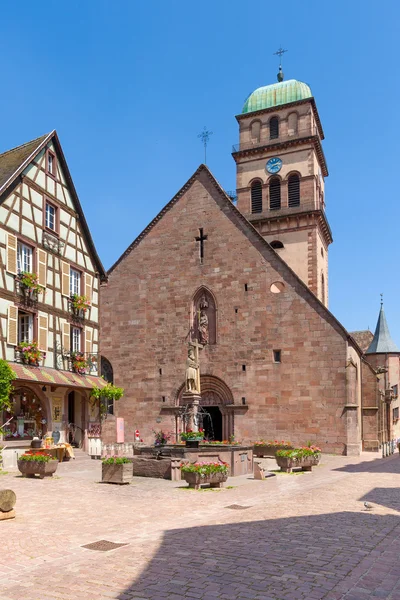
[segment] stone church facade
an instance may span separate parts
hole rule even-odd
[[[288,439],[296,444],[317,443],[324,451],[357,455],[363,446],[372,448],[377,444],[378,432],[367,432],[373,442],[364,444],[363,423],[366,403],[376,407],[378,399],[378,376],[366,361],[360,346],[328,310],[328,246],[332,239],[325,213],[324,180],[327,170],[321,144],[323,133],[312,94],[307,85],[292,80],[257,89],[249,98],[239,119],[241,143],[232,152],[237,166],[237,207],[203,164],[110,269],[107,283],[101,287],[101,352],[112,364],[115,384],[125,387],[125,394],[104,426],[104,441],[115,441],[115,417],[124,417],[126,440],[133,440],[136,428],[146,443],[153,440],[152,430],[164,429],[177,436],[183,427],[181,417],[188,343],[200,344],[200,372],[202,404],[211,413],[213,428],[208,435],[221,440],[234,435],[237,440]]]

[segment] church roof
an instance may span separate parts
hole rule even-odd
[[[253,112],[309,98],[312,98],[312,93],[310,87],[305,83],[293,79],[284,81],[261,87],[257,89],[249,95],[243,107],[242,114]]]
[[[56,131],[51,132],[41,136],[31,141],[0,154],[0,205],[6,199],[8,190],[11,185],[23,172],[30,163],[49,142],[52,141],[56,150],[60,164],[66,179],[77,212],[79,216],[80,223],[100,276],[101,280],[106,280],[106,272],[98,255],[88,226],[64,156]]]
[[[383,303],[381,306],[377,324],[374,336],[372,341],[370,345],[366,351],[366,354],[389,353],[400,353],[400,351],[394,342],[391,337],[383,308]]]
[[[266,260],[274,259],[280,263],[285,274],[292,279],[292,285],[299,286],[304,290],[309,301],[332,325],[339,332],[352,344],[361,355],[362,351],[357,342],[345,328],[300,278],[279,255],[235,206],[230,198],[214,177],[206,165],[202,164],[172,199],[158,214],[130,245],[114,264],[108,270],[107,274],[109,277],[118,266],[143,240],[169,210],[173,208],[184,194],[188,191],[195,181],[206,177],[217,192],[214,199],[221,207],[223,211],[247,238]]]
[[[356,341],[360,347],[363,351],[363,352],[367,352],[366,351],[370,345],[373,338],[373,333],[369,330],[359,330],[361,331],[356,331],[350,332],[350,334]]]

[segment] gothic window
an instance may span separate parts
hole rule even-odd
[[[254,121],[251,125],[251,138],[252,142],[259,142],[260,140],[260,131],[261,125],[260,121]]]
[[[288,207],[296,207],[300,206],[300,179],[297,174],[289,175],[288,182]]]
[[[192,339],[193,341],[197,340],[200,344],[207,345],[212,345],[216,343],[216,305],[215,300],[210,291],[203,287],[198,290],[193,299],[192,306]]]
[[[272,117],[269,123],[270,137],[270,139],[275,139],[279,138],[279,119],[276,117]]]
[[[275,177],[270,180],[269,187],[270,210],[275,210],[281,208],[281,184],[279,178]]]
[[[275,249],[280,249],[284,248],[284,245],[281,241],[275,240],[271,242],[270,241],[270,246]]]
[[[258,213],[262,212],[262,185],[260,181],[256,181],[252,183],[251,190],[251,213]]]
[[[113,369],[111,364],[110,361],[103,356],[101,356],[101,374],[108,383],[113,383],[114,380],[113,375]]]

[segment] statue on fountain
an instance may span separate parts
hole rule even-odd
[[[199,384],[199,363],[196,359],[194,348],[189,344],[188,355],[186,362],[186,391],[200,393]]]

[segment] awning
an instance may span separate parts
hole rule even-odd
[[[75,387],[89,389],[96,387],[104,387],[107,382],[101,377],[89,375],[80,375],[67,371],[44,367],[27,366],[19,363],[10,362],[8,363],[16,375],[16,380],[28,381],[34,383],[48,384],[58,386]]]

